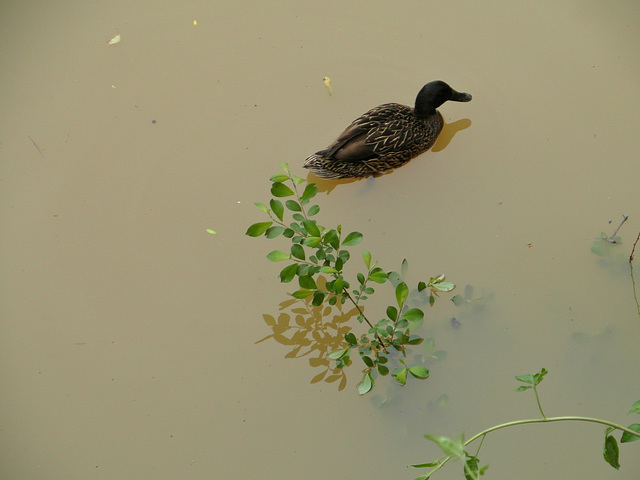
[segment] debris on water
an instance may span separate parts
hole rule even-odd
[[[332,95],[333,90],[331,84],[330,85],[331,80],[330,78],[325,76],[323,79],[323,83],[324,83],[327,89],[330,96]]]
[[[29,140],[30,140],[41,156],[44,156],[43,152],[37,144],[29,134],[28,136]]]
[[[116,35],[106,42],[109,45],[113,45],[121,42],[121,36],[122,35],[118,34]]]
[[[459,321],[454,317],[452,317],[450,321],[451,322],[451,326],[455,329],[459,329],[461,326],[461,322]]]

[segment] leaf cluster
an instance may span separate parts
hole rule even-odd
[[[343,368],[351,364],[352,351],[356,351],[364,365],[363,376],[357,387],[359,394],[366,394],[374,387],[377,376],[391,374],[401,385],[405,385],[409,376],[419,379],[428,379],[429,371],[421,365],[407,365],[404,360],[407,348],[422,343],[424,339],[412,332],[423,322],[424,312],[421,308],[410,308],[407,302],[410,290],[399,273],[386,272],[373,261],[371,253],[365,250],[361,256],[364,269],[348,280],[343,269],[352,257],[348,248],[359,244],[363,239],[362,232],[343,233],[342,226],[328,228],[318,223],[315,216],[320,212],[320,206],[310,203],[319,190],[312,182],[301,188],[306,180],[291,173],[287,164],[282,163],[282,172],[270,177],[272,199],[267,203],[256,203],[257,208],[269,215],[269,221],[254,223],[247,230],[246,235],[253,237],[265,236],[270,239],[281,237],[287,238],[291,244],[288,250],[273,250],[266,257],[272,262],[288,262],[278,275],[282,283],[291,283],[297,279],[297,289],[290,294],[296,299],[310,299],[312,306],[344,304],[350,301],[358,310],[357,320],[368,327],[359,337],[351,331],[344,335],[344,347],[330,353],[329,358],[336,361],[336,368]],[[373,322],[365,315],[362,303],[375,293],[377,286],[390,282],[395,288],[395,303],[387,307],[383,318]],[[445,279],[443,274],[417,284],[417,292],[429,289],[431,306],[440,292],[449,292],[456,286]],[[402,356],[398,359],[402,366],[392,370],[389,366],[390,355]],[[403,271],[407,266],[406,258],[403,262]]]

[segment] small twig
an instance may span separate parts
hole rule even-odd
[[[612,235],[603,239],[606,241],[614,244],[619,242],[616,242],[615,237],[617,233],[624,223],[628,220],[628,216],[623,215],[623,218],[621,222]]]
[[[343,287],[343,290],[347,297],[357,309],[362,317],[371,328],[375,331],[375,328],[368,319],[358,304],[351,296],[346,287]],[[379,342],[384,352],[388,353],[382,340],[376,332],[375,335]]]
[[[631,263],[633,261],[634,257],[634,252],[637,244],[640,239],[640,231],[639,233],[633,245],[633,246],[629,259],[629,263]]]
[[[634,296],[634,300],[636,304],[638,315],[640,318],[640,305],[636,291],[636,285],[634,276],[633,271],[633,265],[630,261],[630,273],[631,277]]]
[[[44,156],[43,152],[32,138],[29,134],[28,137],[36,149],[37,149],[41,156]]]

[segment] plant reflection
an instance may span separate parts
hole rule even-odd
[[[260,343],[270,338],[283,345],[291,347],[285,358],[297,358],[308,357],[309,366],[323,370],[314,376],[310,383],[317,383],[323,381],[327,383],[333,383],[338,382],[338,390],[343,390],[347,384],[347,378],[345,370],[340,368],[332,368],[331,363],[335,364],[335,360],[331,360],[328,356],[330,352],[342,349],[347,346],[343,337],[353,329],[348,325],[359,312],[355,307],[347,311],[342,310],[345,306],[339,304],[332,306],[325,304],[316,307],[311,304],[311,296],[304,299],[288,299],[280,303],[280,312],[277,317],[269,314],[263,314],[264,321],[273,332],[255,343]],[[325,278],[318,277],[318,287],[324,288]]]

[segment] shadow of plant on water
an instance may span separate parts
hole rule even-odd
[[[344,336],[352,331],[350,324],[360,312],[354,307],[347,311],[341,303],[333,306],[326,304],[316,306],[312,305],[310,297],[303,299],[287,299],[280,303],[280,312],[277,317],[269,314],[263,314],[264,322],[273,330],[271,334],[255,342],[256,344],[272,339],[282,345],[292,347],[284,358],[299,358],[308,357],[308,362],[311,367],[322,370],[313,377],[310,383],[314,384],[323,381],[327,383],[338,383],[338,390],[343,390],[347,384],[347,375],[344,369],[335,367],[336,363],[328,356],[332,352],[344,349],[347,345]],[[325,288],[326,279],[318,277],[318,288]]]

